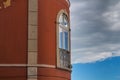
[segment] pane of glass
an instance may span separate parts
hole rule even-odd
[[[63,22],[65,27],[68,27],[68,21],[66,15],[64,15],[64,20],[63,18],[64,21]]]
[[[63,48],[63,35],[62,28],[59,27],[59,48]]]
[[[61,14],[59,18],[59,25],[66,27],[68,27],[68,20],[66,15],[65,14]]]
[[[62,25],[63,22],[63,18],[62,13],[59,18],[59,25]]]
[[[63,45],[64,44],[63,48],[66,50],[68,50],[68,32],[64,31],[63,41],[64,39],[63,43],[64,41]]]

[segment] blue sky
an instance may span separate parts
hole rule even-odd
[[[71,13],[71,29],[72,35],[71,39],[72,43],[72,61],[73,67],[72,80],[120,80],[120,69],[117,67],[120,67],[120,24],[120,0],[70,0],[71,4],[71,9],[70,7]]]
[[[81,63],[77,64],[73,64],[73,65],[72,80],[120,80],[120,57],[112,57],[114,58],[109,58],[103,61],[93,63],[79,64]]]

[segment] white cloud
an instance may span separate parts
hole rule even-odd
[[[113,57],[120,56],[120,50],[116,51],[112,53]]]
[[[81,63],[92,63],[98,61],[102,61],[108,58],[113,57],[120,56],[120,49],[119,51],[120,47],[120,44],[106,44],[102,45],[96,46],[84,48],[73,49],[72,52],[72,64]]]
[[[97,61],[101,61],[107,58],[112,57],[112,53],[110,52],[105,52],[97,53],[88,52],[84,53],[84,55],[82,54],[80,54],[78,52],[77,56],[73,56],[74,61],[72,62],[73,64],[78,63],[92,63]],[[75,55],[75,54],[74,53],[74,55]],[[79,56],[79,57],[78,58],[78,56]],[[81,57],[80,58],[80,56],[81,56]]]
[[[85,51],[87,52],[83,52],[88,49],[83,49],[84,50],[80,49],[82,50],[77,49],[79,50],[75,50],[71,52],[73,52],[72,57],[72,64],[81,63],[93,63],[97,61],[102,61],[108,58],[113,57],[120,56],[120,51],[116,52],[117,53],[112,53],[112,51],[110,52],[97,52],[89,51],[90,50],[89,48],[88,51]],[[93,50],[92,48],[91,50]]]

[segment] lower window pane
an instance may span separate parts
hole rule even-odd
[[[68,50],[68,32],[64,32],[64,49],[67,50]]]
[[[63,49],[59,49],[59,53],[60,57],[59,56],[60,66],[58,67],[62,68],[65,68],[70,69],[70,53],[67,51]]]

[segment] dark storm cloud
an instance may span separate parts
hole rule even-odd
[[[116,51],[116,53],[119,57],[120,41],[120,36],[119,38],[120,32],[120,22],[119,24],[120,18],[120,9],[119,4],[120,6],[120,0],[71,0],[71,19],[72,37],[72,59],[73,63],[86,62],[91,62],[103,59],[104,58],[111,57],[113,56],[112,51]],[[92,58],[88,59],[91,54],[92,56]],[[88,56],[85,55],[89,54],[88,55]]]

